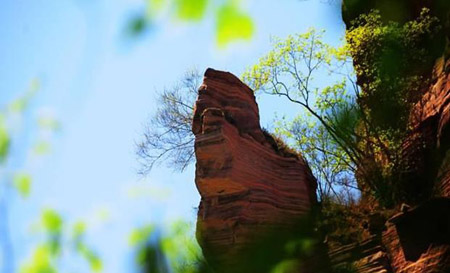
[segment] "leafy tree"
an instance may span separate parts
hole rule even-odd
[[[370,188],[373,195],[384,205],[388,207],[402,202],[415,203],[421,194],[415,189],[408,192],[409,183],[402,175],[410,166],[403,162],[402,145],[406,137],[411,131],[409,120],[412,107],[421,95],[423,88],[429,85],[427,71],[430,71],[441,45],[435,38],[441,28],[441,24],[437,18],[431,15],[429,10],[424,8],[417,18],[402,24],[394,22],[383,22],[380,14],[376,9],[355,19],[346,35],[349,51],[354,61],[356,74],[363,91],[358,98],[358,103],[363,110],[364,116],[363,124],[369,124],[360,133],[364,136],[360,142],[365,152],[364,161],[367,184],[370,180]]]
[[[310,110],[305,121],[301,115],[293,123],[281,122],[277,133],[294,139],[298,149],[307,159],[320,182],[319,195],[334,194],[338,199],[342,199],[344,192],[348,194],[350,190],[337,190],[335,186],[357,189],[354,177],[358,153],[354,151],[358,149],[354,133],[359,109],[352,96],[346,90],[349,81],[358,93],[359,91],[350,74],[348,66],[351,62],[344,49],[334,49],[321,41],[322,33],[312,30],[305,34],[290,37],[286,40],[278,43],[275,50],[269,53],[259,64],[243,75],[244,81],[254,88],[269,94],[282,95]],[[188,72],[179,83],[159,94],[159,107],[150,122],[144,134],[144,139],[138,145],[137,153],[142,163],[142,173],[146,174],[157,162],[168,161],[168,165],[177,170],[184,170],[194,159],[194,137],[191,131],[193,108],[201,78],[198,72]],[[315,73],[332,72],[340,76],[335,84],[321,89],[313,86]],[[302,64],[309,69],[307,73],[299,69]],[[329,70],[322,70],[325,65]]]
[[[278,124],[275,130],[275,134],[286,137],[291,140],[294,147],[305,157],[315,176],[318,181],[318,197],[325,201],[324,199],[333,197],[334,201],[343,204],[352,199],[354,194],[358,190],[354,176],[354,165],[350,163],[348,158],[344,151],[339,147],[326,130],[325,127],[310,118],[299,115],[292,122],[288,122],[283,119],[278,121]]]
[[[243,80],[256,91],[285,98],[302,109],[301,115],[290,122],[280,121],[277,133],[288,138],[305,157],[319,180],[319,195],[323,197],[331,194],[335,200],[353,199],[352,194],[359,190],[368,198],[374,198],[383,206],[389,207],[406,200],[405,185],[396,174],[402,166],[401,157],[402,142],[409,129],[407,125],[410,110],[424,79],[420,73],[422,65],[428,64],[431,57],[427,50],[423,51],[421,45],[437,32],[437,19],[429,15],[426,8],[417,19],[401,25],[394,23],[382,23],[376,12],[361,16],[347,34],[348,44],[337,49],[323,42],[323,32],[312,29],[306,33],[294,35],[276,41],[273,49],[243,75]],[[178,86],[161,94],[161,105],[145,135],[145,139],[139,146],[138,154],[145,160],[146,172],[159,160],[169,159],[171,164],[182,171],[193,159],[193,137],[190,130],[192,118],[192,104],[195,99],[199,76],[191,73]],[[326,86],[322,83],[326,74],[331,84]],[[401,65],[392,64],[390,60],[394,57]],[[358,76],[357,84],[353,60]]]
[[[272,50],[254,66],[244,73],[243,80],[256,91],[266,94],[285,97],[289,101],[302,107],[303,112],[291,122],[279,121],[276,133],[286,137],[292,141],[295,146],[306,158],[319,182],[319,193],[321,197],[332,195],[338,199],[342,199],[342,189],[348,192],[347,188],[358,189],[354,177],[357,166],[363,152],[358,146],[359,135],[355,132],[362,112],[354,98],[359,95],[359,89],[355,82],[351,67],[351,62],[346,48],[334,48],[323,42],[323,32],[310,29],[307,33],[292,35],[283,40],[277,39]],[[327,75],[335,82],[329,86],[323,86],[321,75]]]
[[[294,139],[311,164],[315,175],[322,179],[320,188],[334,184],[355,188],[355,175],[358,179],[358,189],[362,190],[364,196],[376,199],[383,206],[389,207],[409,199],[405,190],[407,186],[398,175],[404,167],[401,160],[402,142],[409,131],[408,122],[411,107],[420,95],[419,91],[426,83],[422,74],[423,68],[429,66],[434,52],[426,46],[439,29],[436,18],[429,15],[429,11],[425,8],[417,19],[401,25],[392,22],[383,24],[377,11],[360,17],[346,34],[348,44],[341,48],[333,48],[322,41],[322,33],[313,29],[304,34],[291,36],[284,40],[280,40],[274,45],[274,49],[244,74],[244,79],[254,90],[273,95],[285,97],[288,101],[298,105],[312,118],[315,124],[306,126],[304,121],[294,122],[279,132]],[[331,86],[321,87],[318,78],[324,72],[329,74],[329,78],[336,81]],[[350,67],[353,60],[358,78],[357,85],[354,73]],[[308,130],[314,132],[308,135]],[[334,179],[330,184],[330,177]],[[358,85],[362,86],[361,92]]]

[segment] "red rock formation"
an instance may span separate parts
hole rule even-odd
[[[221,268],[232,268],[244,257],[249,247],[254,246],[265,233],[276,230],[280,233],[290,231],[301,217],[307,213],[316,201],[316,183],[308,166],[300,155],[284,155],[277,150],[271,137],[264,133],[260,127],[258,107],[252,90],[230,73],[208,69],[205,73],[204,81],[199,90],[199,96],[195,106],[194,119],[192,128],[195,135],[196,175],[195,182],[201,196],[197,222],[197,238],[207,259]]]
[[[412,110],[410,118],[412,133],[404,140],[402,148],[402,165],[399,169],[399,177],[406,187],[403,189],[416,196],[412,200],[414,208],[399,214],[386,223],[386,229],[381,235],[379,245],[389,261],[390,268],[385,268],[386,272],[401,273],[417,273],[450,272],[450,209],[448,204],[450,200],[450,61],[449,57],[450,25],[449,15],[450,1],[446,0],[435,0],[425,1],[407,0],[391,1],[387,0],[365,1],[351,1],[343,0],[343,16],[348,28],[353,19],[372,9],[379,9],[383,22],[396,21],[401,24],[416,17],[423,7],[428,7],[433,15],[438,17],[442,25],[439,35],[433,38],[433,50],[428,53],[436,59],[441,53],[445,56],[437,60],[432,72],[432,67],[423,67],[423,75],[430,75],[431,83]],[[366,267],[371,268],[368,272],[379,272],[371,270],[377,266],[369,262]],[[437,48],[448,47],[441,52]],[[404,13],[393,12],[396,8]],[[348,262],[354,262],[356,259],[349,259]],[[358,258],[358,262],[366,258]],[[358,80],[364,80],[363,76]],[[361,256],[361,251],[357,250]]]
[[[426,201],[409,210],[398,214],[386,223],[386,229],[377,240],[369,240],[370,244],[366,242],[346,246],[330,252],[332,264],[353,263],[359,273],[373,272],[396,273],[421,273],[450,272],[450,117],[450,60],[439,59],[435,66],[430,87],[425,91],[423,96],[412,110],[410,122],[413,129],[412,134],[405,140],[402,155],[407,167],[405,171],[410,184],[415,184],[431,191],[417,192]],[[382,259],[376,259],[372,257],[381,257]]]
[[[433,72],[432,83],[419,102],[414,106],[411,117],[411,122],[414,132],[409,139],[405,140],[405,159],[412,167],[410,177],[415,178],[415,183],[429,183],[433,190],[427,194],[427,201],[410,212],[403,213],[393,218],[387,225],[387,230],[383,235],[383,241],[389,255],[394,273],[415,273],[450,272],[450,138],[450,61],[442,58],[437,61]]]
[[[411,118],[411,124],[424,139],[426,146],[438,151],[436,155],[439,162],[431,162],[439,165],[434,194],[438,196],[443,196],[450,197],[450,154],[446,154],[450,151],[450,59],[440,58],[435,65],[432,77],[432,84],[419,102],[414,107]]]
[[[391,264],[394,273],[421,273],[444,272],[450,272],[450,199],[446,198],[438,198],[429,201],[412,210],[403,212],[393,217],[389,222],[387,226],[387,230],[383,235],[383,243],[391,260]]]

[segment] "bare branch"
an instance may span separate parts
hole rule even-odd
[[[182,80],[176,85],[157,94],[159,106],[149,121],[145,128],[142,140],[136,144],[136,153],[141,164],[141,168],[139,173],[145,175],[156,165],[165,161],[170,168],[180,171],[184,171],[194,160],[194,137],[191,130],[191,126],[193,117],[193,106],[198,93],[197,90],[200,85],[202,77],[197,71],[193,70],[186,73]]]

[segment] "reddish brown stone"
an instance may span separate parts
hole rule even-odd
[[[195,182],[201,196],[197,222],[197,238],[207,259],[224,268],[230,268],[245,256],[245,249],[257,243],[266,232],[276,230],[281,233],[292,229],[300,218],[307,213],[316,201],[316,183],[309,168],[301,156],[293,157],[285,157],[277,153],[267,139],[260,127],[258,107],[252,90],[230,73],[208,69],[205,73],[204,81],[200,89],[194,112],[193,131],[195,135],[196,173]]]

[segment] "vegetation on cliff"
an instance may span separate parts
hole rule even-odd
[[[349,25],[346,35],[347,45],[337,49],[322,41],[323,32],[312,29],[305,34],[292,35],[285,39],[277,39],[272,50],[242,76],[244,81],[256,92],[283,97],[289,102],[300,106],[301,114],[296,118],[278,120],[275,135],[263,130],[266,139],[277,153],[286,157],[304,157],[318,180],[318,190],[322,211],[316,224],[319,230],[327,235],[328,246],[335,247],[369,238],[372,234],[381,235],[385,222],[402,203],[417,204],[430,196],[411,190],[410,180],[405,179],[404,173],[412,167],[405,161],[404,150],[406,138],[412,134],[411,111],[430,83],[430,73],[436,59],[443,51],[440,34],[443,27],[442,22],[427,9],[423,8],[417,17],[401,22],[383,20],[378,9],[356,17]],[[171,103],[163,102],[157,116],[166,113],[173,117],[185,117],[182,122],[191,122],[192,117],[183,114],[194,102],[173,94],[177,107],[171,107]],[[182,167],[193,159],[188,157],[182,137],[168,142],[168,149],[181,159]],[[146,156],[149,147],[157,140],[163,139],[174,123],[160,124],[164,130],[160,131],[149,130],[157,137],[139,146],[140,154]],[[165,154],[161,152],[154,157],[148,157],[151,166]],[[324,75],[335,83],[324,87],[321,80]],[[294,147],[289,148],[284,141]]]

